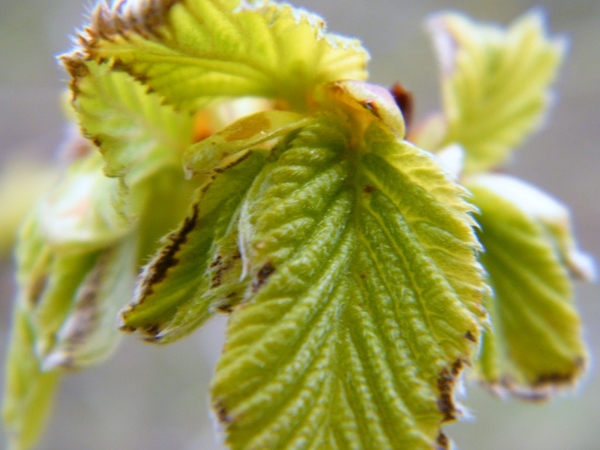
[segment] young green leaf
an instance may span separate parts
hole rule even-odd
[[[449,181],[428,154],[399,139],[392,131],[403,127],[376,119],[378,112],[390,108],[372,89],[332,85],[334,95],[346,96],[339,111],[321,115],[316,121],[286,141],[256,179],[242,208],[239,224],[244,273],[251,283],[245,299],[231,315],[224,352],[211,389],[215,414],[225,430],[227,444],[233,449],[293,448],[364,449],[398,448],[429,449],[448,446],[448,441],[438,428],[460,414],[454,402],[453,390],[464,364],[468,364],[476,349],[483,312],[480,303],[485,289],[475,257],[477,245],[461,189]],[[365,106],[366,116],[352,102]]]
[[[109,70],[108,66],[86,61],[80,53],[74,53],[60,57],[73,78],[70,85],[73,96],[72,102],[84,135],[94,142],[101,152],[105,164],[103,168],[105,176],[123,178],[128,186],[134,185],[168,166],[180,167],[182,153],[192,142],[193,119],[189,114],[174,111],[172,107],[161,104],[159,97],[147,92],[147,88],[126,74]]]
[[[236,121],[221,131],[199,142],[186,150],[184,157],[184,166],[189,177],[199,173],[209,174],[221,162],[226,158],[231,157],[235,159],[237,154],[247,149],[264,145],[269,141],[274,140],[308,124],[312,119],[296,113],[283,111],[267,111],[250,115]]]
[[[522,17],[506,30],[493,25],[481,25],[460,14],[448,13],[436,16],[430,22],[430,29],[433,35],[441,64],[444,107],[447,123],[446,138],[440,143],[441,147],[454,143],[460,143],[466,150],[465,173],[481,172],[504,162],[515,147],[521,144],[525,137],[539,126],[547,111],[550,97],[549,88],[556,76],[564,51],[564,39],[548,37],[544,28],[542,15],[535,11]]]
[[[119,180],[108,178],[102,173],[103,160],[100,154],[93,152],[73,162],[62,178],[41,200],[37,213],[44,241],[54,249],[69,253],[95,250],[103,248],[121,238],[132,228],[131,214],[126,207],[125,188]]]
[[[113,2],[112,8],[101,2],[93,12],[90,25],[80,37],[81,48],[85,55],[97,61],[109,60],[115,67],[125,70],[155,90],[170,103],[195,111],[216,99],[231,97],[255,96],[279,99],[294,105],[305,105],[309,94],[318,83],[342,79],[365,79],[368,55],[358,42],[327,33],[322,19],[310,13],[270,1],[212,0],[178,0],[160,1],[142,0],[138,1]]]
[[[68,316],[56,334],[56,343],[43,361],[44,370],[51,370],[57,367],[68,369],[79,369],[97,364],[110,356],[118,344],[120,335],[115,328],[117,313],[130,298],[133,291],[136,271],[136,240],[130,236],[117,245],[104,251],[96,260],[95,264],[82,281],[73,297],[73,302]]]
[[[88,194],[95,200],[88,204],[94,213],[103,212],[104,216],[119,213],[124,224],[118,227],[111,221],[107,221],[107,225],[117,237],[122,236],[138,223],[138,241],[140,261],[146,262],[149,255],[156,251],[158,239],[174,227],[185,213],[197,182],[185,181],[182,176],[181,161],[184,150],[192,143],[194,118],[189,114],[175,111],[171,106],[162,105],[158,96],[146,92],[146,88],[126,74],[111,71],[107,66],[84,60],[81,54],[76,52],[62,57],[63,62],[71,74],[72,105],[77,113],[82,132],[97,145],[102,157],[95,155],[87,157],[98,163],[85,175],[101,179],[105,185],[90,185],[94,189]],[[85,195],[81,187],[71,186],[71,195]],[[114,239],[104,242],[104,247],[114,244]],[[86,223],[84,229],[89,231],[91,227]],[[88,213],[82,217],[94,217]]]
[[[481,210],[477,220],[481,226],[480,239],[486,250],[482,257],[494,293],[487,300],[492,322],[491,328],[485,332],[483,348],[479,363],[481,377],[494,388],[527,398],[544,398],[558,388],[571,385],[578,380],[586,366],[587,354],[581,334],[581,323],[573,302],[573,294],[567,266],[567,256],[578,253],[572,245],[565,251],[566,238],[572,244],[568,223],[561,225],[562,234],[551,231],[557,229],[557,218],[563,219],[564,208],[553,199],[527,184],[503,175],[482,175],[468,179],[467,186],[473,193],[473,203]],[[579,264],[585,259],[582,254],[572,262],[582,271],[589,271],[589,265]]]
[[[56,265],[68,266],[59,260],[44,241],[36,214],[31,214],[20,231],[19,238],[19,245],[16,252],[19,289],[14,309],[11,336],[6,365],[6,377],[3,404],[3,412],[5,425],[11,450],[25,450],[32,447],[43,430],[60,376],[56,371],[47,372],[43,370],[40,355],[54,343],[52,331],[58,328],[67,313],[71,297],[65,298],[56,294],[71,294],[76,288],[78,274],[77,270],[63,270],[56,273]],[[85,270],[86,263],[80,259],[75,262],[78,270]]]
[[[243,289],[237,291],[233,288],[241,273],[236,224],[240,202],[244,200],[245,192],[264,163],[264,156],[259,152],[247,151],[227,166],[218,167],[213,175],[213,180],[198,190],[197,197],[188,215],[176,230],[167,237],[167,242],[145,268],[133,302],[122,314],[122,328],[128,331],[138,330],[150,342],[167,343],[185,335],[200,325],[217,310],[226,311],[234,306]]]

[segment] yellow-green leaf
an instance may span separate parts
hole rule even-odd
[[[548,108],[550,97],[549,88],[554,80],[561,62],[565,47],[563,39],[549,37],[545,29],[543,16],[537,11],[526,14],[505,30],[495,25],[477,23],[461,14],[449,13],[434,16],[430,22],[430,29],[433,35],[441,65],[444,108],[447,122],[447,131],[441,147],[455,142],[460,144],[466,149],[465,172],[470,173],[483,171],[506,161],[512,150],[540,125]]]
[[[283,111],[266,111],[253,114],[236,121],[218,133],[203,140],[187,149],[184,156],[184,166],[189,177],[199,173],[209,174],[220,162],[229,157],[235,159],[238,153],[253,147],[258,147],[265,144],[269,141],[274,140],[308,124],[312,119],[296,113]]]
[[[525,183],[504,175],[482,175],[467,179],[466,185],[473,193],[473,203],[481,210],[477,220],[481,224],[480,239],[486,250],[481,259],[487,271],[494,294],[487,299],[491,320],[491,328],[486,330],[479,368],[482,379],[497,390],[528,398],[544,398],[558,388],[572,385],[580,378],[586,366],[587,354],[582,338],[580,318],[573,302],[573,290],[567,265],[570,257],[577,249],[571,245],[565,250],[568,236],[569,245],[573,243],[563,207],[547,195]],[[579,267],[589,271],[589,264]]]
[[[124,236],[132,227],[132,217],[126,205],[124,196],[125,188],[118,179],[107,178],[102,171],[103,162],[100,154],[93,151],[87,155],[73,162],[69,168],[56,185],[51,188],[42,199],[37,210],[37,216],[40,223],[41,232],[46,243],[56,250],[79,253],[103,248]]]
[[[158,96],[147,92],[147,88],[126,74],[109,70],[108,66],[85,61],[82,55],[75,53],[61,57],[72,77],[71,88],[74,97],[72,101],[84,134],[98,146],[105,162],[103,170],[106,176],[125,178],[127,185],[133,185],[149,177],[168,166],[180,167],[182,153],[192,142],[193,119],[189,114],[178,112],[168,105],[162,105]]]
[[[461,198],[463,190],[450,182],[428,154],[399,139],[384,122],[373,121],[365,131],[349,125],[338,113],[320,116],[316,122],[297,133],[257,177],[242,208],[239,224],[244,273],[250,287],[243,302],[233,311],[228,327],[224,355],[219,362],[212,388],[213,407],[231,449],[308,448],[347,449],[422,449],[447,448],[448,442],[439,425],[460,415],[453,393],[455,383],[475,352],[480,334],[481,300],[485,289],[475,255],[478,248],[468,214],[470,208]],[[344,93],[357,96],[358,105],[371,90]],[[369,111],[380,110],[379,98],[374,97]]]
[[[116,328],[116,319],[118,311],[131,299],[136,273],[136,240],[129,236],[120,243],[106,250],[98,256],[94,265],[79,285],[75,293],[67,316],[63,321],[55,336],[55,343],[42,361],[43,368],[48,371],[58,367],[72,370],[87,367],[103,361],[112,354],[118,343],[121,335]]]
[[[327,33],[322,18],[287,5],[268,1],[215,0],[176,0],[162,1],[142,0],[113,2],[112,7],[100,2],[91,15],[91,23],[80,37],[80,47],[85,54],[97,61],[109,60],[116,67],[127,71],[159,93],[171,103],[194,111],[216,99],[246,96],[257,96],[279,99],[295,105],[305,105],[308,95],[317,84],[338,79],[365,79],[368,55],[359,42]]]

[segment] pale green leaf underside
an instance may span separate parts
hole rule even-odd
[[[444,106],[447,122],[447,134],[440,147],[456,142],[466,149],[465,171],[469,173],[483,171],[502,163],[509,157],[511,151],[523,141],[541,122],[545,115],[549,101],[549,88],[556,76],[564,51],[563,39],[552,39],[547,36],[541,14],[533,12],[525,15],[506,30],[492,25],[478,24],[463,15],[453,13],[436,16],[430,21],[430,28],[435,40],[442,68],[442,82]]]
[[[242,2],[238,0],[187,0],[159,2],[144,0],[119,2],[111,8],[100,4],[92,15],[92,23],[81,39],[83,51],[97,60],[110,60],[144,82],[173,104],[194,110],[217,98],[247,96],[259,96],[284,100],[295,105],[305,105],[307,96],[317,84],[338,79],[366,79],[367,54],[358,41],[342,38],[325,32],[323,21],[318,17],[285,4],[270,2]]]
[[[366,148],[374,152],[361,155],[359,168],[350,164],[346,152],[350,151],[347,137],[326,121],[303,130],[277,160],[268,164],[254,182],[242,209],[240,227],[243,259],[251,289],[245,301],[232,314],[223,358],[219,362],[212,389],[213,404],[231,449],[383,449],[429,449],[448,444],[439,431],[440,424],[455,417],[452,389],[463,363],[471,359],[480,330],[475,310],[484,289],[474,255],[476,247],[467,214],[439,201],[453,188],[431,165],[423,152],[381,131],[368,134]],[[395,167],[394,158],[405,160],[405,172]],[[462,269],[473,275],[467,280]],[[432,185],[419,184],[427,178]]]
[[[487,383],[500,390],[505,389],[519,396],[535,398],[548,395],[554,388],[570,385],[577,380],[585,368],[587,356],[585,346],[582,340],[580,320],[573,304],[573,294],[568,272],[554,238],[537,219],[482,182],[473,179],[466,184],[473,193],[473,203],[481,209],[478,220],[481,225],[480,239],[485,248],[481,260],[488,273],[494,295],[487,300],[492,324],[490,330],[485,332],[483,349],[479,363],[480,374]]]

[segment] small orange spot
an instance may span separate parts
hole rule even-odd
[[[194,123],[193,138],[194,142],[198,142],[203,140],[209,137],[214,133],[209,123],[209,114],[205,111],[201,111],[194,117]]]

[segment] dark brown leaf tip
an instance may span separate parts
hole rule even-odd
[[[131,35],[138,35],[146,39],[160,36],[162,28],[167,25],[168,13],[173,6],[182,0],[124,0],[115,3],[111,6],[105,2],[100,2],[92,12],[90,24],[79,37],[80,44],[90,56],[94,57],[96,51],[101,45],[101,41],[112,41],[119,37],[130,39]]]
[[[449,450],[450,448],[450,442],[446,435],[441,431],[440,431],[437,438],[436,443],[436,450]]]
[[[491,390],[491,392],[499,396],[508,395],[523,400],[533,402],[543,402],[548,400],[556,393],[575,387],[582,374],[587,368],[587,359],[582,356],[572,361],[571,367],[562,371],[550,372],[544,373],[539,375],[532,381],[527,382],[522,380],[517,380],[513,377],[509,375],[504,375],[500,380],[492,381],[487,380],[482,384]]]
[[[227,409],[222,400],[216,400],[213,404],[213,410],[216,417],[220,424],[227,425],[233,423],[234,419],[229,413]]]
[[[469,330],[465,333],[465,338],[470,341],[472,342],[477,343],[478,341],[475,335]]]

